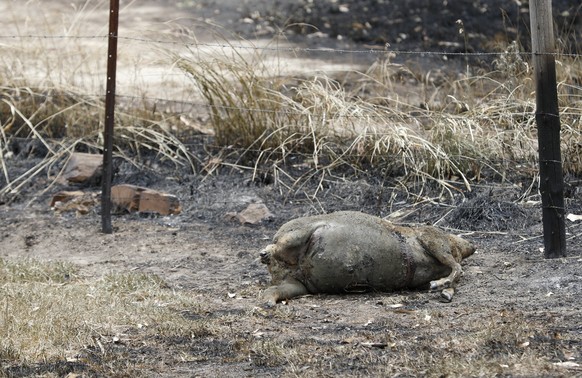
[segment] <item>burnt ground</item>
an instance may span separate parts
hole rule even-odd
[[[60,185],[49,187],[51,180],[42,174],[14,198],[4,198],[0,204],[0,257],[69,261],[79,265],[84,276],[97,277],[107,272],[143,272],[157,274],[175,290],[187,290],[204,303],[205,311],[192,317],[220,318],[233,329],[231,337],[209,335],[152,343],[148,348],[130,343],[106,346],[110,355],[117,355],[142,368],[144,376],[287,376],[296,375],[361,376],[371,374],[390,376],[446,376],[450,358],[469,364],[482,359],[498,363],[486,365],[483,376],[581,376],[579,367],[559,368],[554,363],[569,362],[582,366],[582,287],[581,274],[582,262],[581,223],[567,222],[568,258],[544,260],[540,204],[535,181],[517,176],[502,184],[485,178],[467,191],[460,186],[451,195],[429,185],[422,189],[426,200],[417,201],[418,186],[401,187],[397,177],[385,177],[379,172],[334,171],[294,185],[292,178],[263,176],[253,177],[253,172],[225,166],[208,175],[161,162],[154,166],[137,167],[121,162],[115,181],[146,186],[178,195],[184,209],[180,215],[167,217],[132,214],[114,215],[114,234],[101,234],[99,207],[82,216],[71,213],[56,213],[47,205],[52,194],[60,190],[79,188]],[[463,263],[465,273],[455,299],[449,304],[441,303],[435,294],[418,291],[340,296],[320,295],[296,299],[269,311],[257,310],[259,292],[270,282],[265,268],[258,263],[257,254],[281,224],[294,217],[338,210],[358,210],[385,217],[400,223],[431,223],[463,236],[478,245],[478,252]],[[374,27],[382,21],[368,15],[381,13],[362,6],[380,6],[381,1],[349,2],[350,13],[340,11],[337,3],[316,1],[310,4],[276,2],[277,9],[264,8],[279,18],[285,7],[297,10],[286,17],[291,22],[325,23],[334,23],[328,34],[348,36],[354,44],[381,44],[394,41],[399,34],[407,34],[406,42],[420,41],[433,47],[456,38],[458,31],[443,32],[443,23],[453,28],[454,19],[463,18],[468,30],[478,30],[470,16],[482,17],[470,7],[459,13],[451,1],[448,10],[432,9],[429,1],[408,1],[406,8],[394,4],[390,19],[394,22],[389,34],[383,34]],[[271,25],[278,19],[257,19],[252,30],[242,21],[259,2],[242,1],[238,10],[217,0],[198,4],[213,18],[216,6],[224,10],[216,21],[235,20],[232,28],[248,35],[257,32],[256,24]],[[262,349],[252,349],[245,360],[236,357],[239,344],[256,338],[275,343],[284,351],[294,345],[303,345],[310,358],[299,367]],[[98,374],[83,364],[61,362],[10,368],[14,377],[53,372]],[[253,202],[264,202],[275,216],[270,220],[257,225],[243,225],[224,217],[227,212],[240,211]],[[516,333],[511,343],[503,334],[493,333],[462,353],[455,349],[455,339],[478,334],[491,325],[499,333]],[[24,172],[42,157],[24,149],[8,162],[11,177]],[[582,190],[579,179],[570,178],[566,213],[582,214]],[[414,372],[402,363],[402,353],[412,360],[435,341],[430,352],[436,362],[423,364],[427,370]],[[548,362],[548,370],[533,372],[515,361],[529,353]],[[438,13],[447,23],[408,21],[408,12],[416,10],[425,19]],[[295,179],[303,174],[301,161],[288,161],[280,167]],[[216,152],[192,143],[192,153],[204,161]],[[179,359],[179,352],[186,350],[200,358],[191,360]],[[371,24],[366,35],[356,23]],[[529,324],[527,333],[519,333],[519,324]],[[494,2],[468,2],[472,4],[488,4],[491,11]],[[99,191],[99,186],[81,188],[87,191]],[[308,14],[300,12],[308,7],[316,7]],[[447,345],[435,344],[447,337]],[[491,19],[499,22],[498,13]]]
[[[434,188],[429,201],[418,202],[390,179],[379,180],[376,174],[356,175],[317,177],[290,191],[291,182],[253,179],[252,172],[221,168],[212,175],[188,173],[170,166],[138,169],[122,163],[115,182],[143,185],[176,194],[184,205],[181,215],[164,217],[141,214],[120,214],[113,217],[114,234],[101,234],[99,206],[84,216],[73,212],[55,213],[48,205],[52,192],[79,187],[58,185],[42,195],[47,179],[35,181],[15,202],[0,206],[0,257],[68,261],[78,265],[84,277],[97,277],[110,272],[152,273],[159,276],[174,290],[183,290],[200,299],[203,310],[192,309],[193,320],[218,320],[232,329],[231,334],[211,334],[191,339],[150,341],[148,349],[131,343],[106,345],[108,358],[122,357],[136,371],[149,376],[323,376],[328,375],[358,376],[370,374],[416,376],[465,375],[447,364],[420,364],[424,371],[402,364],[402,356],[427,353],[436,359],[451,359],[462,365],[485,359],[487,375],[522,376],[569,376],[581,373],[577,368],[557,368],[555,363],[581,363],[582,319],[579,304],[582,299],[580,223],[567,222],[568,258],[544,260],[540,204],[535,188],[528,195],[523,188],[528,186],[480,182],[469,192],[460,190],[451,198],[442,197]],[[280,225],[295,217],[339,210],[359,210],[401,223],[436,224],[477,244],[479,250],[463,263],[465,273],[452,304],[441,303],[437,294],[420,291],[350,295],[319,295],[292,300],[273,310],[262,310],[258,296],[269,283],[268,273],[258,260],[258,251],[268,243]],[[224,216],[259,201],[267,205],[275,217],[258,225],[243,225]],[[94,363],[107,363],[98,352],[93,363],[62,363],[62,376],[70,372],[99,376]],[[53,364],[13,366],[8,370],[18,377],[57,370]],[[514,359],[531,354],[551,366],[539,375]],[[582,214],[581,187],[574,186],[567,201],[568,213]],[[290,357],[298,366],[279,354],[300,344],[310,357]],[[10,163],[15,171],[29,166],[32,160],[21,155]],[[432,340],[449,345],[446,349],[425,350]],[[474,335],[476,346],[463,347],[463,339]],[[241,358],[239,349],[248,344],[255,345]],[[190,353],[197,358],[183,361],[180,353]],[[85,191],[99,191],[98,187],[84,187]],[[293,172],[292,165],[280,167]],[[467,348],[470,356],[458,352]],[[461,343],[457,348],[447,343]]]
[[[357,42],[374,45],[382,45],[389,44],[392,49],[465,52],[487,51],[499,47],[498,43],[519,40],[527,50],[529,44],[529,2],[500,0],[486,1],[425,1],[419,0],[391,1],[364,0],[366,1],[324,1],[320,2],[300,1],[292,5],[288,24],[313,25],[320,31],[335,39],[339,36]],[[563,41],[567,49],[576,49],[576,33],[571,31],[579,30],[582,19],[579,2],[567,0],[552,1],[557,29],[567,36]],[[304,33],[309,33],[311,28],[298,26],[291,29]]]
[[[208,21],[215,22],[245,37],[270,37],[277,33],[283,33],[293,40],[318,45],[340,43],[380,48],[388,44],[390,49],[400,50],[466,52],[491,51],[517,39],[527,51],[530,45],[529,1],[493,0],[489,1],[371,0],[319,1],[301,0],[289,1],[245,0],[235,3],[218,0],[209,0],[195,5],[196,15]],[[573,0],[553,0],[552,5],[559,45],[565,51],[578,54],[582,20],[581,4]],[[459,19],[465,32],[460,33]]]

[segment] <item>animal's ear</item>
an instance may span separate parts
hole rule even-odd
[[[312,234],[319,228],[328,226],[327,222],[319,221],[312,221],[314,222],[293,224],[293,227],[285,225],[278,231],[274,238],[274,243],[277,244],[283,248],[300,246],[307,243]]]
[[[311,234],[311,233],[306,230],[302,229],[298,229],[284,233],[278,236],[276,242],[281,248],[292,248],[297,247],[305,243]]]
[[[297,265],[299,260],[299,255],[304,252],[305,249],[298,246],[294,246],[292,247],[278,248],[272,255],[273,258],[282,262],[283,263],[293,266]]]

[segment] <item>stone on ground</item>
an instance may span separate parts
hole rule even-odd
[[[111,187],[111,198],[113,205],[122,210],[130,212],[155,213],[162,215],[175,215],[181,213],[181,206],[178,198],[173,195],[155,190],[128,184],[122,184]]]
[[[66,166],[63,175],[66,180],[71,183],[96,183],[100,180],[102,173],[103,156],[101,155],[85,153],[73,153]]]

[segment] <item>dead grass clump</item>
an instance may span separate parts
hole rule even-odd
[[[76,267],[69,264],[32,261],[17,262],[2,260],[0,266],[0,276],[2,280],[0,300],[0,324],[3,336],[0,342],[0,357],[3,366],[13,366],[39,361],[78,360],[87,348],[105,353],[106,346],[118,343],[136,343],[154,337],[183,337],[196,338],[213,334],[212,330],[203,319],[195,319],[183,316],[182,311],[186,310],[193,311],[200,310],[200,304],[184,293],[172,291],[159,277],[145,274],[109,274],[101,279],[89,280],[78,276]]]
[[[299,317],[290,323],[286,315],[278,310],[270,315],[268,323],[260,316],[255,319],[266,332],[254,331],[251,335],[234,328],[236,341],[233,347],[235,361],[248,361],[254,372],[270,372],[277,375],[322,376],[390,376],[401,375],[437,377],[448,376],[458,377],[490,375],[531,376],[543,371],[547,375],[560,374],[560,361],[575,358],[575,342],[554,331],[550,313],[540,316],[507,309],[489,309],[484,311],[464,310],[446,308],[421,310],[401,309],[384,313],[364,323],[366,309],[362,309],[362,313],[346,315],[345,310],[332,306],[315,310],[300,305],[292,311]],[[289,329],[284,332],[280,330],[288,325]],[[236,323],[243,326],[246,321]],[[311,322],[302,324],[308,318]]]
[[[347,90],[336,81],[323,77],[308,79],[287,79],[282,81],[278,76],[269,73],[256,57],[248,58],[240,56],[221,59],[214,57],[210,61],[198,56],[194,58],[179,58],[179,66],[192,77],[208,103],[217,143],[226,146],[236,146],[262,160],[284,159],[290,153],[305,154],[316,170],[324,170],[347,164],[360,168],[365,164],[382,164],[389,161],[394,170],[403,170],[412,175],[435,176],[442,179],[453,174],[463,177],[464,173],[443,149],[433,143],[420,131],[417,123],[398,109],[376,105]]]
[[[52,182],[56,179],[73,151],[87,151],[100,152],[103,147],[103,137],[102,133],[104,109],[102,101],[98,99],[89,99],[84,96],[68,91],[54,89],[38,90],[24,88],[3,88],[4,94],[0,94],[0,166],[2,173],[0,177],[0,199],[7,200],[17,198],[22,188],[43,174]],[[169,125],[175,123],[175,115],[169,115],[149,109],[136,108],[130,109],[120,106],[117,110],[114,138],[115,156],[123,158],[140,167],[145,162],[154,160],[158,163],[169,163],[188,171],[196,171],[199,164],[179,137],[181,131]],[[40,158],[22,174],[10,169],[10,159],[26,158],[31,156]],[[15,141],[28,141],[25,146]]]
[[[558,61],[557,68],[557,72],[559,79],[558,89],[562,131],[561,135],[562,139],[562,153],[564,164],[563,168],[565,173],[575,175],[579,175],[582,171],[582,134],[582,58],[578,57],[574,59],[563,58]]]
[[[91,98],[69,91],[56,89],[4,88],[0,98],[0,122],[3,138],[7,143],[10,138],[38,139],[46,145],[55,145],[60,141],[65,148],[75,144],[83,144],[101,150],[104,109],[103,99]],[[191,158],[182,142],[176,136],[180,130],[170,128],[167,123],[177,123],[172,118],[152,109],[130,108],[118,106],[117,111],[114,140],[116,148],[124,156],[140,156],[148,151],[181,164],[193,164]]]
[[[427,369],[427,376],[472,376],[497,374],[502,375],[533,376],[545,371],[547,375],[558,370],[552,363],[553,352],[549,349],[555,348],[556,352],[567,346],[560,342],[551,335],[551,331],[546,329],[544,323],[534,323],[524,314],[520,312],[502,310],[489,313],[487,320],[484,316],[480,324],[463,323],[460,328],[436,337],[431,344],[421,356]],[[542,337],[547,340],[539,344],[540,333],[546,333],[548,337]],[[437,322],[447,319],[440,319],[436,316]],[[434,353],[433,347],[439,352]]]
[[[77,138],[94,134],[99,131],[102,118],[102,107],[99,100],[80,96],[82,95],[70,91],[53,88],[5,87],[0,89],[0,120],[4,134],[25,138]]]
[[[219,145],[240,147],[245,154],[252,153],[255,170],[261,160],[279,166],[291,153],[303,154],[313,170],[321,172],[346,165],[360,171],[379,166],[385,172],[404,177],[402,181],[435,182],[446,188],[460,187],[470,190],[472,184],[485,177],[504,181],[509,175],[532,176],[537,170],[537,132],[535,126],[535,107],[530,65],[515,42],[507,48],[494,63],[496,70],[478,75],[420,74],[405,66],[392,63],[389,56],[377,62],[365,73],[345,75],[344,83],[320,76],[313,78],[282,77],[268,68],[260,55],[212,56],[178,57],[178,65],[191,76],[207,102]],[[579,120],[582,107],[578,101],[573,101],[563,111],[564,139],[564,152],[575,154],[582,140]],[[572,91],[572,85],[563,84],[575,80],[580,64],[574,60],[563,65],[569,67],[560,77],[562,92]],[[582,167],[574,159],[566,159],[565,171],[576,174],[582,173]]]
[[[179,57],[180,65],[192,77],[207,101],[212,116],[211,123],[217,131],[217,142],[222,145],[241,147],[243,155],[251,155],[255,170],[261,161],[280,167],[287,157],[295,153],[303,156],[313,170],[321,172],[348,165],[357,171],[377,167],[401,178],[401,182],[435,182],[448,189],[461,188],[470,190],[472,184],[484,178],[505,181],[510,177],[535,177],[537,171],[538,145],[535,117],[534,87],[528,58],[515,42],[501,52],[491,71],[471,75],[438,71],[425,73],[392,62],[389,56],[373,64],[367,72],[347,74],[344,82],[323,77],[282,79],[276,72],[271,72],[258,55],[219,58],[214,54],[210,60],[200,54],[194,58]],[[576,175],[582,173],[582,166],[576,158],[582,139],[580,131],[580,85],[577,81],[582,67],[578,58],[566,57],[558,62],[558,72],[563,132],[564,172]]]
[[[227,59],[193,60],[180,59],[178,65],[183,70],[194,80],[208,104],[217,144],[227,146],[233,146],[250,150],[291,149],[300,151],[309,148],[310,143],[305,144],[309,130],[308,123],[301,124],[304,119],[300,105],[287,96],[286,79],[265,75],[264,67],[254,65],[255,61],[247,61],[236,55],[234,60]]]
[[[252,365],[259,367],[274,367],[286,364],[289,358],[289,350],[287,350],[281,345],[275,341],[260,339],[252,343],[248,351],[249,359]]]
[[[76,279],[78,269],[72,264],[65,262],[55,262],[48,264],[35,260],[28,259],[20,261],[7,261],[0,258],[0,283],[4,284],[13,283],[44,283],[63,284],[72,280]]]

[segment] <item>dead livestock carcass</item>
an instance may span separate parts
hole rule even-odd
[[[473,254],[476,248],[467,241],[431,226],[408,227],[395,225],[381,218],[358,212],[346,211],[295,219],[283,225],[274,236],[274,243],[267,246],[260,254],[261,262],[267,265],[272,277],[272,285],[262,295],[268,306],[273,306],[279,301],[307,294],[326,293],[344,293],[370,291],[389,291],[407,288],[427,288],[433,291],[440,290],[444,299],[450,302],[454,292],[454,286],[462,275],[461,260]]]

